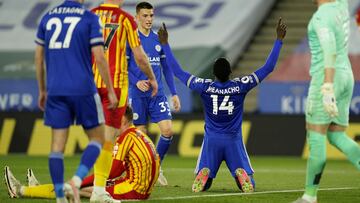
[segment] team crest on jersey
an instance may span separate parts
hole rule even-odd
[[[133,113],[133,119],[136,120],[140,117],[139,116],[137,113]]]
[[[155,50],[159,52],[161,51],[161,46],[157,44],[155,47]]]

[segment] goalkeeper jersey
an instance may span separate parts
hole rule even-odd
[[[348,42],[350,30],[349,25],[350,25],[348,8],[348,4],[346,0],[338,0],[338,1],[322,4],[314,14],[311,19],[308,26],[308,31],[309,45],[311,53],[311,59],[310,76],[319,71],[323,71],[325,67],[335,68],[339,70],[352,70],[348,56]]]

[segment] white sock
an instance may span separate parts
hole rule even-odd
[[[77,188],[80,188],[82,182],[81,178],[77,176],[73,176],[72,179],[72,180]]]
[[[105,188],[105,187],[98,186],[94,186],[93,189],[94,192],[99,194],[104,193],[106,193]]]
[[[317,197],[315,195],[315,197],[305,194],[302,196],[302,200],[303,199],[309,202],[313,203],[317,201]]]

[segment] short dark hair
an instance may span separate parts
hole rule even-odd
[[[151,4],[147,2],[141,2],[137,4],[136,7],[136,13],[140,13],[138,12],[142,9],[153,9],[153,8],[152,4]]]
[[[222,57],[221,57],[217,59],[216,59],[213,66],[213,73],[216,78],[221,82],[225,82],[229,80],[230,76],[230,75],[232,72],[231,67],[229,62],[226,58]]]
[[[131,107],[129,105],[128,107],[127,105],[126,110],[124,115],[126,119],[130,122],[134,121],[133,120],[133,111]]]

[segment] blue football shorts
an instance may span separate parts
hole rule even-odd
[[[77,96],[48,96],[46,101],[45,112],[44,119],[45,117],[45,125],[49,126],[55,129],[68,128],[71,124],[82,125],[84,129],[90,129],[95,127],[99,125],[104,122],[104,116],[102,106],[99,95],[97,93],[93,95]]]
[[[131,101],[131,105],[134,113],[133,114],[133,121],[135,125],[146,125],[148,120],[148,117],[150,117],[150,122],[155,123],[156,123],[163,120],[171,120],[172,118],[171,112],[169,104],[165,95],[159,95],[161,96],[149,97],[144,97],[132,98]]]
[[[242,168],[246,171],[248,175],[253,175],[254,171],[251,165],[249,157],[242,139],[241,132],[236,136],[225,135],[218,133],[213,133],[213,134],[206,132],[204,138],[200,153],[198,159],[197,165],[195,171],[196,175],[202,168],[206,167],[210,169],[210,178],[215,178],[220,166],[223,160],[225,161],[229,170],[233,177],[236,176],[235,172],[237,168]]]

